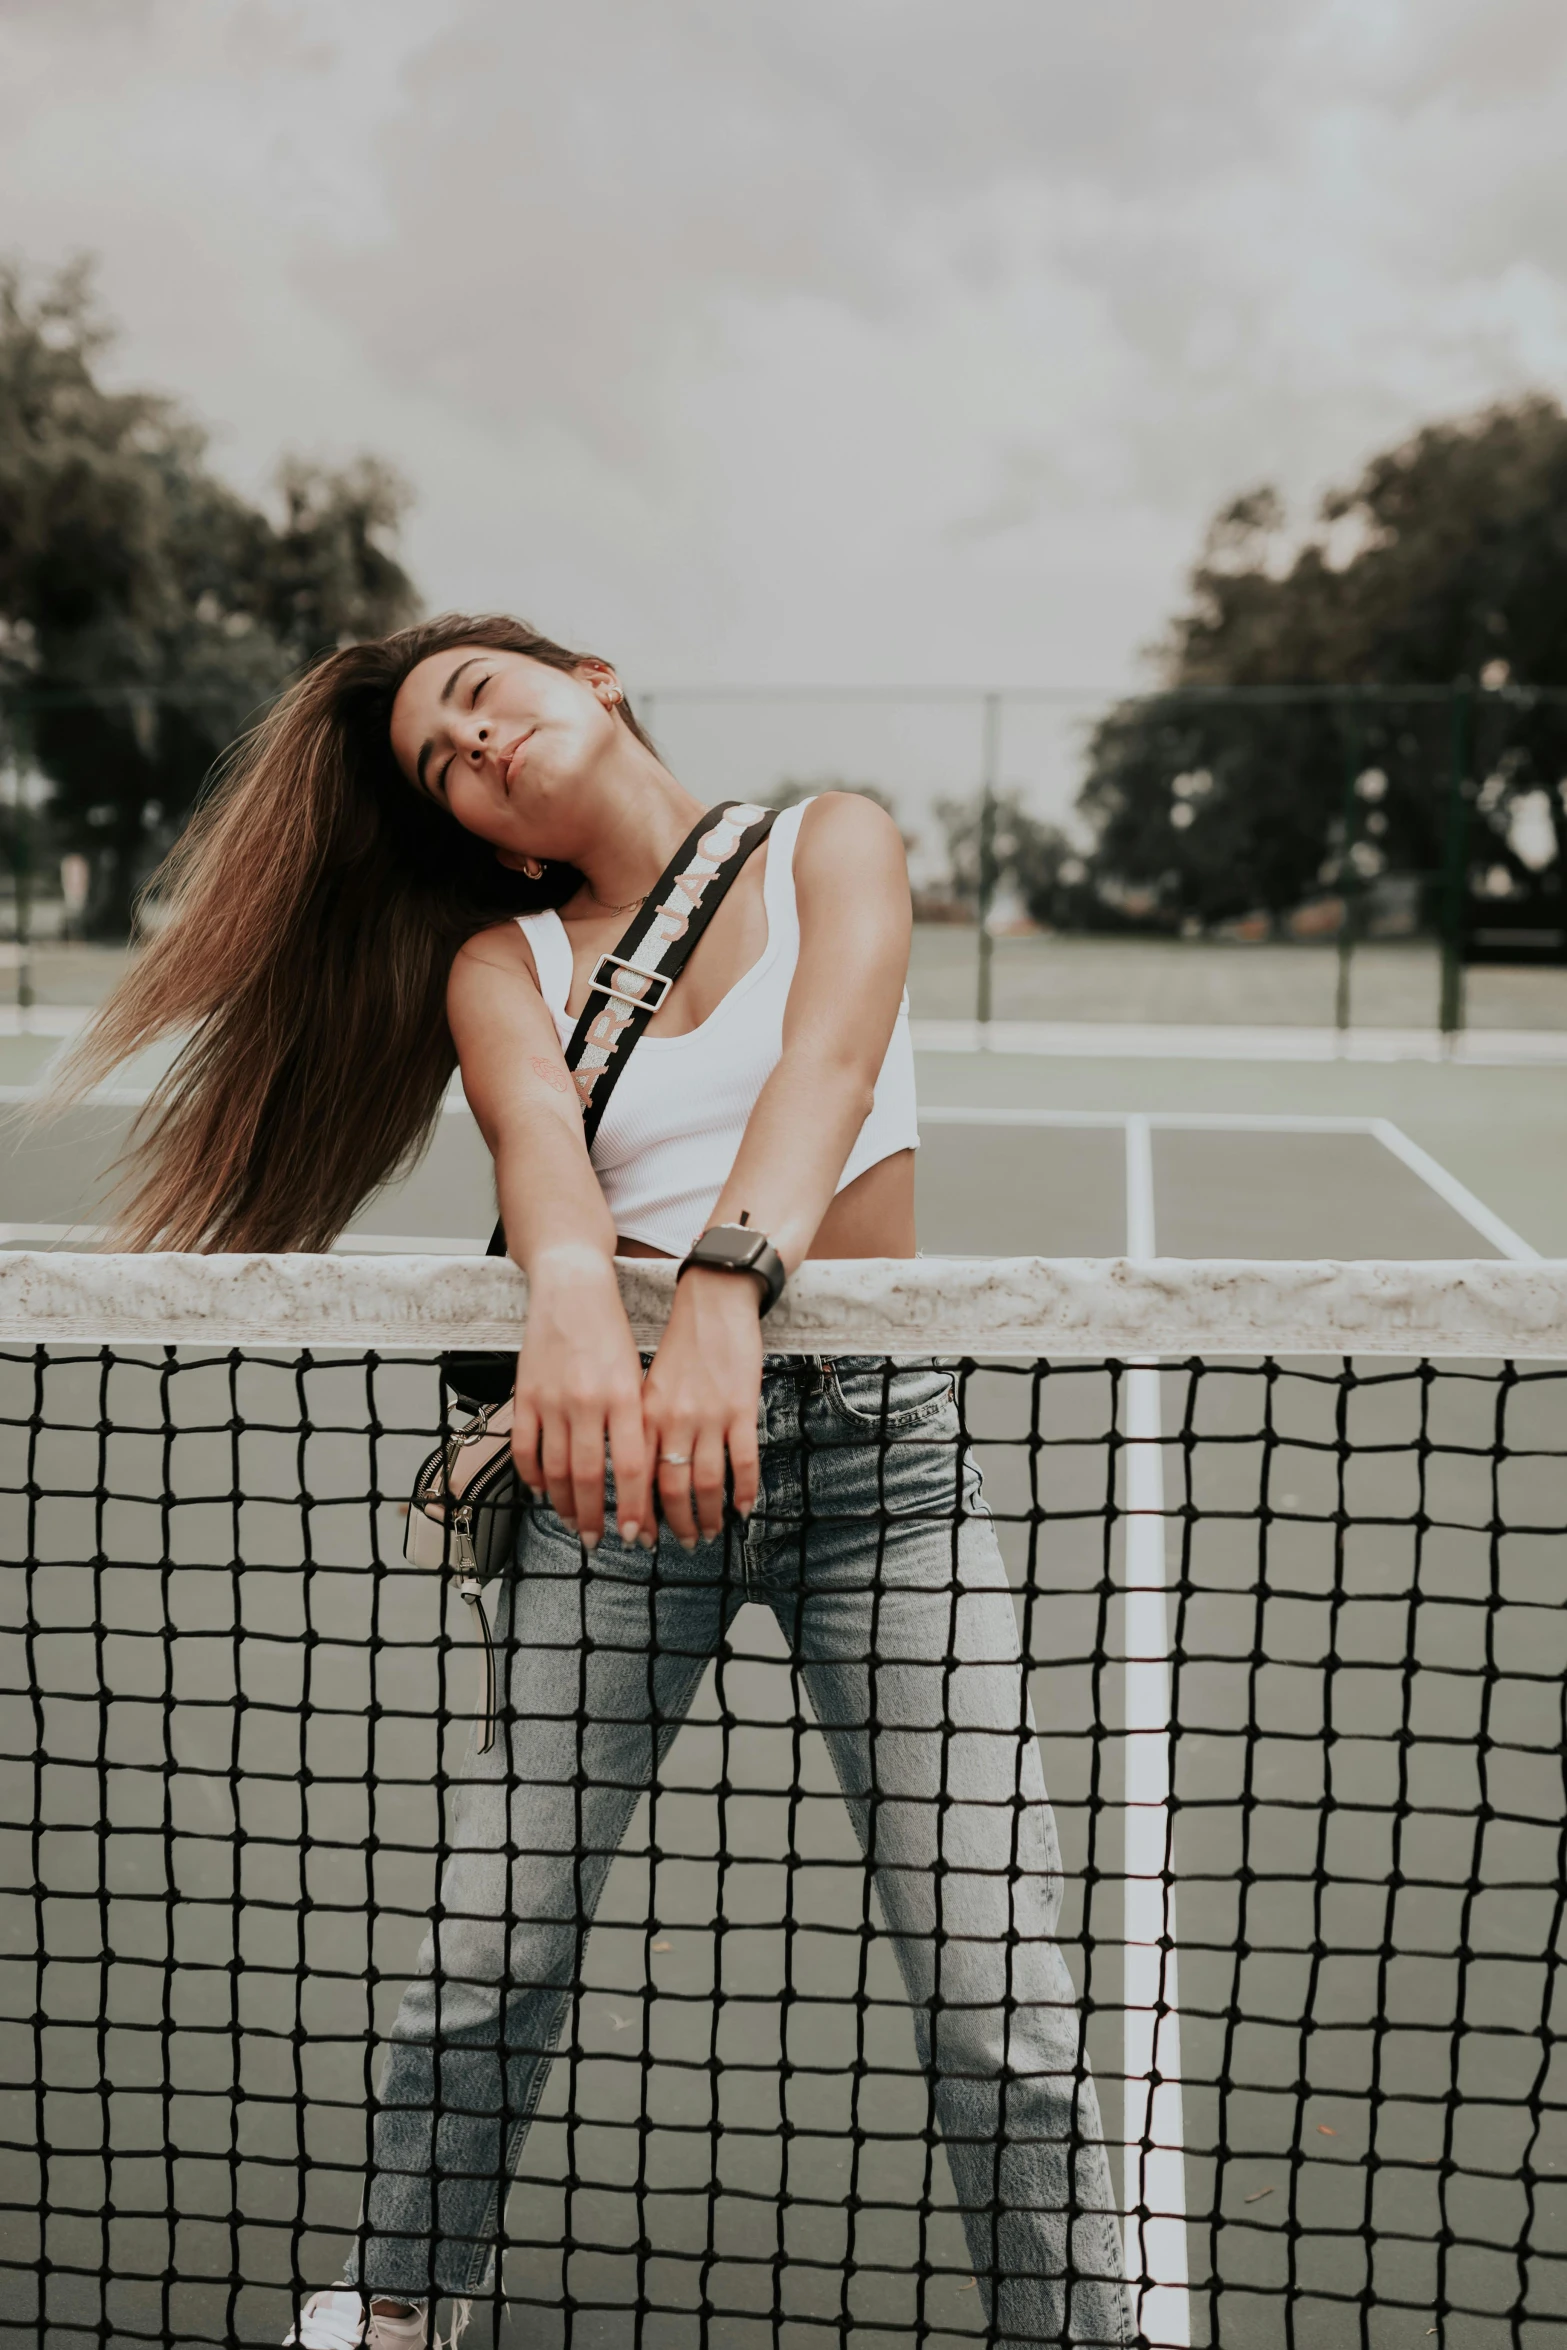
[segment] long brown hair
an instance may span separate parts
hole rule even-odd
[[[403,679],[428,655],[469,643],[515,652],[566,670],[585,659],[511,618],[450,615],[332,653],[306,673],[230,755],[221,779],[148,886],[163,921],[64,1063],[46,1107],[75,1099],[127,1058],[173,1030],[186,1038],[132,1128],[116,1242],[132,1249],[321,1250],[330,1246],[368,1194],[414,1161],[429,1142],[456,1058],[443,1007],[454,952],[485,924],[569,898],[581,876],[557,865],[536,883],[499,865],[491,849],[405,781],[390,752],[390,708]],[[624,699],[617,711],[639,741],[649,742]]]

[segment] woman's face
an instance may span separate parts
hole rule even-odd
[[[581,820],[581,780],[624,732],[613,708],[621,694],[612,669],[593,661],[567,672],[520,654],[464,644],[427,657],[405,678],[392,707],[390,733],[394,757],[411,784],[453,815],[464,828],[491,843],[508,865],[530,857],[572,860]]]

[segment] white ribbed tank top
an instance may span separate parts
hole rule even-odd
[[[762,954],[698,1027],[682,1036],[644,1034],[634,1047],[594,1137],[590,1156],[618,1235],[682,1257],[710,1221],[756,1100],[781,1055],[784,1010],[798,960],[799,929],[792,856],[807,802],[779,815],[765,844],[764,894],[768,933]],[[846,1162],[837,1190],[889,1155],[918,1144],[913,1060],[906,993],[875,1088],[874,1102]],[[572,946],[558,914],[551,910],[516,917],[532,951],[542,994],[565,1046],[577,1019],[566,1009],[573,976]]]

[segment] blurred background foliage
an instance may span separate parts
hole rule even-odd
[[[137,887],[178,830],[217,758],[298,668],[321,650],[398,625],[417,610],[413,588],[392,549],[406,494],[388,469],[368,456],[339,471],[290,460],[282,467],[271,512],[253,506],[207,469],[205,434],[169,397],[107,388],[101,367],[112,337],[94,309],[89,269],[81,263],[34,289],[16,267],[0,267],[0,700],[8,716],[13,767],[40,775],[50,790],[41,816],[49,850],[85,852],[94,877],[84,925],[94,936],[125,936]],[[38,844],[24,838],[30,812],[14,802],[6,814],[12,867],[38,857]]]
[[[1558,893],[1567,826],[1567,418],[1552,399],[1532,397],[1429,428],[1371,462],[1354,485],[1328,493],[1311,528],[1292,541],[1277,492],[1261,487],[1217,515],[1191,578],[1188,602],[1156,654],[1162,690],[1118,704],[1093,728],[1079,809],[1093,835],[1094,878],[1112,902],[1134,896],[1150,922],[1166,927],[1297,907],[1320,888],[1395,872],[1434,878],[1444,861],[1446,814],[1441,779],[1459,759],[1478,785],[1469,850],[1491,899]],[[1455,744],[1455,718],[1471,732]]]
[[[1430,928],[1453,855],[1455,778],[1465,782],[1461,885],[1480,900],[1560,920],[1567,831],[1567,416],[1537,395],[1425,429],[1328,495],[1301,531],[1268,486],[1236,499],[1215,517],[1166,640],[1152,651],[1154,689],[1119,700],[1088,729],[1075,817],[1046,822],[1015,788],[939,802],[949,876],[925,910],[961,914],[998,895],[1019,919],[1054,928],[1205,933],[1246,924],[1320,935],[1402,879],[1410,923]],[[285,461],[268,506],[253,505],[209,469],[202,428],[168,395],[111,388],[104,367],[112,342],[81,264],[34,285],[17,266],[0,267],[0,702],[12,788],[0,842],[15,873],[76,851],[92,871],[84,926],[93,936],[125,936],[136,895],[226,749],[298,669],[324,650],[414,618],[419,601],[395,550],[407,492],[374,456],[338,468]],[[784,778],[769,796],[782,806],[828,785]],[[889,807],[896,795],[876,782],[850,782]]]

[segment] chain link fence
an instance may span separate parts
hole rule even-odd
[[[931,1004],[988,1023],[999,1016],[997,972],[1023,968],[1039,941],[1314,949],[1311,998],[1345,1031],[1357,1018],[1357,959],[1368,949],[1424,952],[1399,1000],[1451,1038],[1466,1025],[1466,974],[1485,963],[1567,971],[1567,691],[1458,681],[1449,686],[1184,687],[1125,697],[1072,689],[887,686],[640,687],[632,698],[671,767],[700,796],[790,797],[837,785],[871,789],[893,809],[908,840]],[[94,927],[95,912],[146,881],[186,813],[176,778],[163,800],[143,789],[159,740],[210,696],[125,689],[44,696],[18,687],[0,695],[5,761],[0,811],[20,1003],[28,1001],[30,945],[47,930]],[[106,771],[101,800],[50,784],[31,749],[44,717],[70,704],[135,737],[140,755],[133,806]]]

